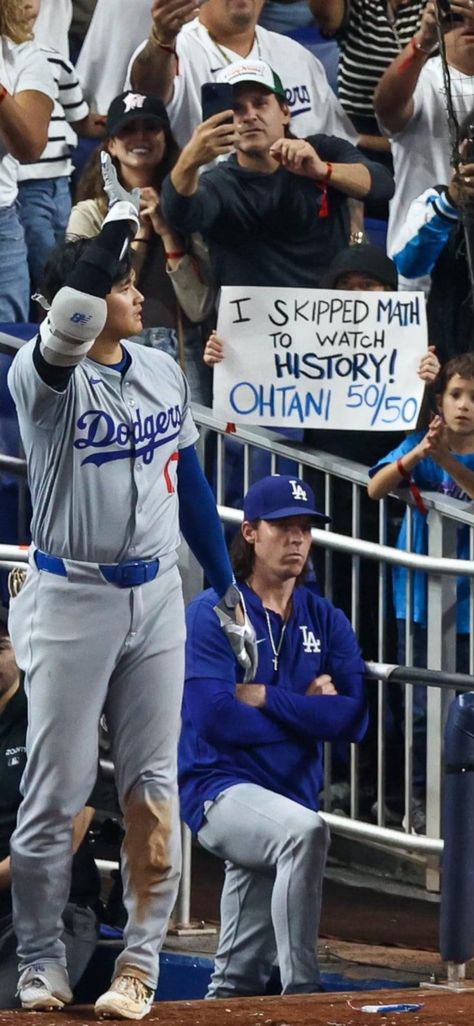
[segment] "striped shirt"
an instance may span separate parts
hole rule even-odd
[[[65,176],[69,176],[72,172],[71,152],[77,142],[77,137],[68,124],[80,121],[88,115],[89,108],[83,97],[82,89],[73,65],[57,51],[40,44],[39,48],[46,57],[54,79],[56,90],[53,110],[49,126],[47,146],[38,161],[18,165],[18,181],[34,179],[47,179]]]
[[[341,48],[338,77],[338,94],[343,107],[349,115],[374,117],[372,98],[375,88],[385,69],[400,53],[418,28],[424,0],[409,0],[393,10],[387,0],[346,0],[346,19],[338,37]]]

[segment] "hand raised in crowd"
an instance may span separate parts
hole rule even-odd
[[[196,167],[210,163],[220,156],[230,154],[238,139],[233,119],[233,111],[230,109],[214,115],[197,126],[182,153],[179,164],[182,158]],[[228,122],[231,117],[233,122]]]
[[[419,28],[416,34],[415,38],[422,50],[428,53],[436,47],[438,40],[437,23],[436,4],[431,0],[428,1],[423,10]]]
[[[421,358],[417,372],[419,377],[427,384],[432,384],[438,375],[441,368],[441,365],[436,354],[436,346],[429,346],[426,352]]]
[[[183,25],[191,20],[199,14],[199,5],[193,0],[154,0],[151,9],[153,24],[152,35],[159,44],[172,45]]]
[[[299,139],[280,138],[270,147],[270,155],[284,168],[299,175],[310,178],[316,181],[321,181],[327,177],[328,166],[326,161],[321,160],[313,146],[305,140]]]
[[[472,206],[474,202],[474,163],[461,163],[453,172],[453,176],[447,190],[447,197],[454,206],[461,208]],[[466,140],[461,146],[461,156],[462,156],[467,144]]]
[[[203,355],[203,360],[208,366],[212,366],[222,361],[224,357],[224,345],[221,339],[217,335],[215,331],[212,331],[206,343]]]
[[[326,674],[322,674],[311,681],[305,693],[308,696],[322,696],[337,695],[338,693],[330,675]]]

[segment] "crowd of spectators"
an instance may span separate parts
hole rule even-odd
[[[133,342],[165,352],[185,370],[193,399],[210,406],[213,365],[225,357],[225,345],[215,333],[221,286],[234,285],[379,291],[422,287],[426,293],[430,347],[420,375],[435,389],[427,396],[428,420],[409,438],[350,434],[350,448],[344,431],[301,431],[300,443],[366,465],[369,498],[380,499],[404,483],[416,498],[412,548],[426,552],[426,516],[419,490],[426,487],[466,500],[474,498],[474,367],[472,362],[474,267],[474,16],[471,0],[453,0],[446,15],[433,0],[280,0],[3,0],[0,10],[0,324],[41,323],[57,291],[50,283],[84,259],[91,239],[99,269],[104,226],[115,220],[103,166],[114,168],[113,204],[137,207],[129,241],[133,270],[126,283],[138,295]],[[209,998],[264,990],[277,951],[284,993],[320,989],[319,968],[308,953],[308,937],[317,931],[327,839],[305,786],[316,796],[322,786],[320,741],[362,739],[366,728],[360,650],[347,620],[300,580],[309,551],[309,520],[320,517],[309,482],[267,477],[246,498],[235,566],[254,628],[265,634],[267,660],[258,682],[249,682],[213,611],[217,595],[200,597],[189,612],[184,724],[180,755],[183,809],[204,846],[229,861],[222,907],[222,933]],[[268,804],[268,737],[284,754],[280,792],[274,796],[274,821],[292,822],[287,803],[292,801],[297,842],[304,841],[297,880],[288,880],[288,846],[275,824],[260,836],[253,865],[241,861],[242,803],[252,806],[256,837]],[[0,978],[0,1005],[13,1002],[14,926],[11,921],[9,839],[20,798],[18,780],[0,850],[0,920],[5,968]],[[0,642],[0,716],[14,734],[24,768],[26,700],[7,637]],[[271,26],[314,25],[340,44],[338,91],[331,90],[324,66],[315,53]],[[324,635],[324,657],[315,661],[311,681],[303,670],[282,704],[277,663],[292,629],[307,656]],[[426,786],[426,692],[414,692],[415,797],[422,831]],[[415,578],[414,663],[426,665],[426,580]],[[406,572],[393,574],[397,656],[403,663],[406,649]],[[306,752],[308,739],[317,740],[316,763],[309,761],[301,792],[292,790],[283,770]],[[203,119],[201,87],[210,82],[231,89],[228,108]],[[461,587],[458,597],[458,669],[466,669],[467,598]],[[279,544],[302,563],[279,592],[275,559]],[[387,216],[385,250],[366,244],[369,215]],[[74,966],[75,892],[73,878],[63,938]],[[138,977],[137,1019],[148,1012],[156,979]],[[74,850],[80,849],[98,798],[95,789],[79,819]],[[332,528],[351,534],[350,512],[342,488]],[[325,730],[312,724],[308,701],[316,696],[330,708]],[[222,709],[232,701],[240,717],[231,743]],[[348,615],[345,574],[335,568],[334,591]],[[292,958],[292,930],[300,935],[303,961]],[[51,386],[55,394],[68,388],[63,366]],[[303,916],[301,910],[313,861],[312,897]],[[61,978],[58,1001],[69,1001],[69,983]],[[363,513],[369,536],[375,521],[367,503]],[[446,73],[439,47],[446,54],[451,95],[446,97]],[[249,755],[248,726],[255,728],[255,751]],[[234,905],[244,891],[251,913]],[[281,908],[289,904],[295,913],[283,924]],[[126,373],[129,364],[115,363],[110,372]],[[277,490],[293,489],[285,505]],[[459,535],[459,554],[467,553],[464,535]],[[406,545],[406,523],[402,524],[399,546]],[[363,655],[375,658],[363,636]],[[94,889],[90,927],[95,931]],[[367,610],[367,643],[373,632]],[[366,592],[377,586],[369,573]]]

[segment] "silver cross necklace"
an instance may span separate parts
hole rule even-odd
[[[272,630],[270,618],[268,611],[265,607],[264,611],[266,619],[268,632],[271,648],[273,653],[273,657],[272,661],[275,672],[278,670],[278,662],[284,638],[287,625],[286,619],[283,623],[281,632],[277,647],[275,641]]]

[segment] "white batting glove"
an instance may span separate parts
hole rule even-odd
[[[234,582],[228,588],[224,596],[214,608],[224,632],[238,661],[245,671],[244,682],[254,681],[258,663],[258,654],[256,642],[256,634],[253,626],[248,617],[243,596]]]
[[[135,188],[129,192],[119,183],[116,170],[109,154],[102,150],[101,155],[101,166],[104,188],[108,198],[109,208],[104,224],[116,220],[128,220],[134,236],[139,226],[140,190]]]

